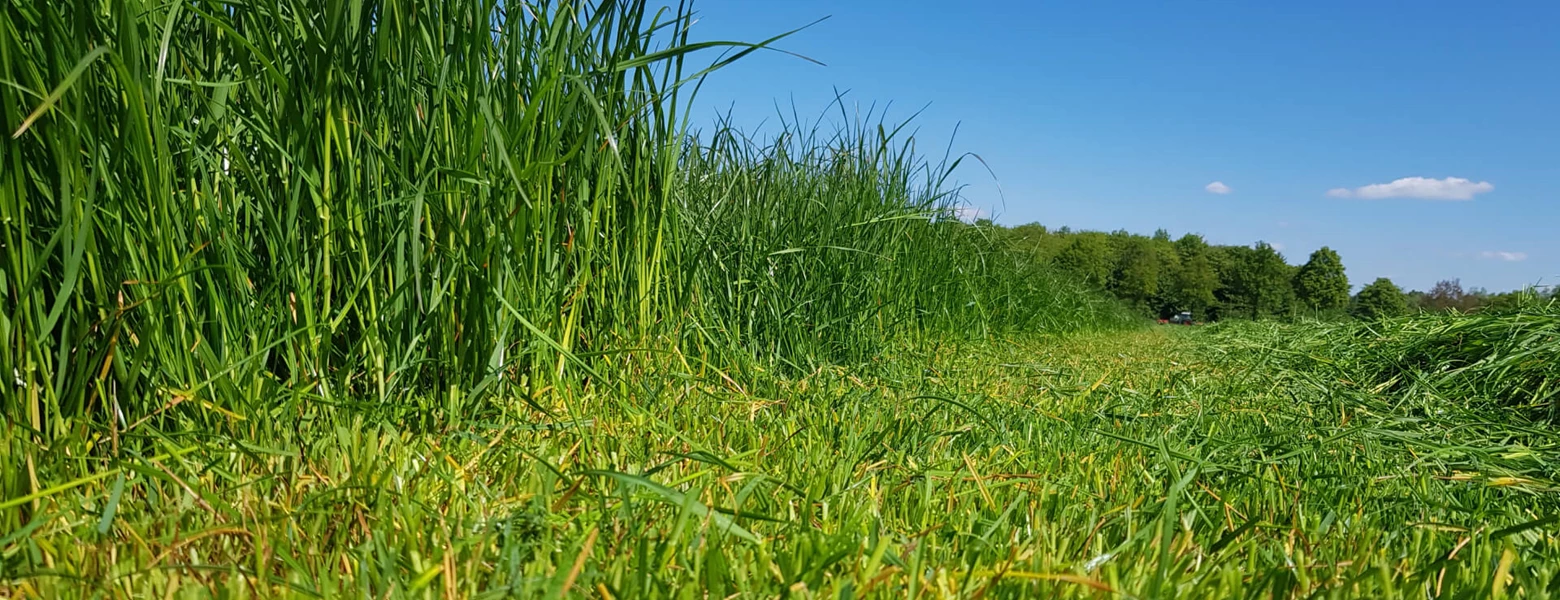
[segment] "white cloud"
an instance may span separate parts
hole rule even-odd
[[[1472,200],[1474,196],[1492,191],[1494,187],[1490,182],[1474,182],[1466,178],[1450,177],[1442,179],[1434,179],[1422,177],[1407,177],[1395,180],[1389,183],[1373,184],[1353,189],[1335,188],[1326,192],[1329,197],[1370,199],[1403,198],[1460,201]]]
[[[1205,190],[1211,193],[1222,195],[1231,193],[1233,190],[1227,185],[1219,181],[1215,181],[1205,186]]]
[[[1519,262],[1527,259],[1528,255],[1524,252],[1496,251],[1485,251],[1480,253],[1480,257],[1486,259],[1492,259],[1513,262]]]
[[[1274,249],[1281,252],[1285,249],[1285,244],[1278,242],[1272,242],[1268,244]]]
[[[954,209],[954,213],[957,218],[962,221],[972,223],[980,219],[986,219],[991,217],[991,212],[987,210],[968,204],[962,204]]]

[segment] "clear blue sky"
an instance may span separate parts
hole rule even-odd
[[[960,168],[966,199],[999,222],[1107,230],[1197,232],[1220,244],[1274,243],[1296,264],[1322,244],[1340,251],[1356,286],[1386,275],[1406,288],[1425,289],[1444,277],[1495,290],[1560,281],[1560,49],[1560,2],[1063,2],[997,1],[954,3],[912,0],[788,1],[708,0],[699,3],[695,38],[757,41],[827,16],[831,18],[778,44],[827,64],[820,66],[774,52],[750,56],[712,77],[696,99],[695,125],[727,112],[749,129],[775,117],[777,107],[816,116],[840,88],[861,108],[891,103],[890,120],[903,119],[930,105],[916,120],[920,147],[939,156],[951,138],[956,152],[977,152],[996,173],[995,181],[976,165]],[[1207,191],[1213,181],[1227,185],[1228,194]]]

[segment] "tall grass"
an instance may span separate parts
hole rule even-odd
[[[877,354],[889,338],[910,334],[959,332],[978,336],[1019,331],[1067,331],[1130,325],[1123,309],[1018,254],[1005,251],[981,229],[956,220],[960,199],[946,180],[959,161],[932,163],[916,152],[914,138],[874,120],[870,111],[863,117],[840,116],[841,127],[824,136],[817,125],[782,120],[779,133],[767,143],[755,142],[729,127],[719,127],[684,160],[688,181],[682,209],[686,241],[685,271],[694,273],[695,309],[700,327],[714,332],[716,346],[736,349],[808,371],[820,363],[855,363]],[[842,99],[834,106],[847,113]]]
[[[141,416],[178,401],[201,406],[216,421],[237,397],[258,400],[246,410],[286,406],[275,399],[392,401],[413,392],[490,390],[519,374],[546,382],[563,370],[558,356],[642,334],[656,319],[666,287],[665,256],[674,251],[668,223],[677,153],[676,105],[667,94],[679,75],[676,57],[654,63],[649,28],[660,28],[673,45],[685,41],[688,14],[651,17],[640,3],[606,3],[597,10],[478,1],[331,3],[296,2],[147,4],[117,1],[9,5],[6,42],[4,128],[20,135],[5,144],[4,207],[9,289],[4,369],[16,373],[30,425],[41,430],[48,415]]]
[[[5,7],[0,125],[13,135],[0,145],[6,288],[0,369],[13,375],[6,414],[45,439],[85,426],[110,436],[142,419],[180,418],[216,428],[242,417],[295,418],[309,405],[435,406],[449,419],[492,399],[596,380],[642,348],[801,367],[865,360],[895,334],[1068,328],[1114,312],[1075,288],[992,251],[980,232],[953,219],[956,197],[945,183],[954,164],[922,160],[908,135],[860,125],[826,138],[794,125],[767,144],[750,143],[724,127],[700,142],[686,126],[684,89],[708,71],[683,68],[696,49],[729,47],[715,69],[757,46],[690,41],[691,9],[653,10],[642,1],[508,3],[489,0],[223,3],[72,0],[61,4],[11,3]]]

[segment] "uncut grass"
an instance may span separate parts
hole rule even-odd
[[[0,143],[6,298],[1,366],[17,383],[6,388],[8,416],[43,438],[98,435],[114,445],[127,426],[224,428],[237,416],[296,419],[316,405],[346,405],[406,419],[457,421],[497,398],[596,381],[643,351],[678,352],[721,368],[750,361],[799,367],[861,362],[900,334],[1084,328],[1120,324],[1120,311],[1038,268],[993,256],[974,229],[951,219],[957,197],[942,186],[955,164],[925,162],[907,137],[862,125],[826,138],[790,126],[769,146],[735,144],[728,129],[701,144],[683,120],[684,87],[709,70],[682,69],[689,52],[723,44],[690,42],[691,10],[654,11],[641,2],[507,4],[476,1],[311,3],[276,0],[230,7],[216,2],[155,4],[78,2],[6,5],[0,124],[17,135]],[[715,69],[756,47],[734,43]]]
[[[1340,392],[1329,374],[1276,367],[1264,346],[1284,339],[1255,330],[1217,333],[1217,346],[1189,331],[1147,331],[902,349],[874,378],[828,368],[807,377],[764,380],[742,391],[660,371],[623,403],[599,395],[573,399],[592,413],[591,420],[538,427],[529,419],[501,420],[434,434],[346,418],[300,430],[259,422],[243,439],[219,437],[203,452],[135,463],[120,495],[110,480],[53,495],[26,531],[3,540],[10,592],[46,596],[93,589],[130,597],[173,589],[230,589],[234,595],[502,596],[575,594],[620,597],[761,595],[999,597],[1132,595],[1299,597],[1484,597],[1492,593],[1550,598],[1557,578],[1553,494],[1531,466],[1512,481],[1511,466],[1553,460],[1553,432],[1452,416],[1432,424],[1390,408],[1369,392]]]
[[[428,392],[480,396],[514,388],[540,388],[563,376],[565,353],[603,350],[620,338],[640,338],[663,316],[672,240],[667,223],[678,152],[678,104],[665,98],[680,72],[677,49],[686,47],[687,13],[647,14],[642,4],[613,2],[587,12],[556,4],[498,6],[480,1],[332,3],[273,1],[234,6],[216,3],[78,2],[7,4],[3,106],[5,130],[19,134],[2,145],[8,328],[0,365],[19,382],[6,390],[17,417],[45,439],[78,432],[82,426],[172,418],[220,429],[236,413],[262,418],[294,417],[308,403],[409,404]],[[652,44],[671,48],[671,58],[652,62]]]
[[[864,117],[839,116],[840,126],[824,135],[818,124],[782,120],[768,143],[756,142],[724,124],[705,136],[683,160],[688,179],[680,209],[684,221],[686,272],[693,274],[695,327],[715,348],[750,356],[800,374],[828,364],[862,364],[898,339],[954,333],[973,338],[1017,332],[1053,333],[1124,328],[1140,324],[1121,306],[1017,253],[1002,253],[982,229],[954,219],[960,197],[945,181],[962,159],[933,164],[916,153],[914,139],[882,123],[869,109]],[[848,111],[842,97],[829,110]]]

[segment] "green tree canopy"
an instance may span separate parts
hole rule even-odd
[[[1324,246],[1311,254],[1307,263],[1299,269],[1294,282],[1296,297],[1301,306],[1314,312],[1333,312],[1347,308],[1350,299],[1349,295],[1350,287],[1341,258],[1334,250]]]
[[[1141,238],[1128,238],[1124,243],[1120,257],[1112,271],[1109,288],[1118,297],[1141,310],[1148,310],[1151,300],[1158,296],[1162,267],[1160,256],[1155,252],[1149,240]]]
[[[1357,317],[1364,319],[1375,319],[1404,315],[1408,310],[1406,298],[1402,290],[1388,278],[1379,278],[1365,287],[1355,296],[1352,311]]]
[[[1075,274],[1094,286],[1103,287],[1108,282],[1113,271],[1113,254],[1106,236],[1096,233],[1088,232],[1076,236],[1070,244],[1058,254],[1056,262],[1060,267]]]
[[[1167,296],[1172,309],[1190,311],[1202,318],[1209,318],[1216,302],[1215,293],[1220,284],[1209,246],[1202,237],[1194,234],[1186,234],[1173,243],[1177,262]]]
[[[1158,229],[1147,235],[1126,231],[1075,231],[1065,226],[1049,227],[1038,222],[1008,227],[993,224],[985,227],[960,223],[980,230],[998,247],[1037,264],[1053,266],[1115,297],[1147,316],[1163,317],[1187,310],[1206,321],[1230,317],[1258,319],[1294,317],[1299,314],[1346,314],[1351,308],[1350,283],[1340,254],[1327,246],[1314,251],[1303,266],[1290,265],[1275,246],[1261,241],[1249,246],[1217,245],[1192,232],[1173,239],[1167,229]],[[1461,311],[1512,306],[1518,298],[1475,289],[1463,292],[1452,281],[1429,292],[1404,295],[1409,303],[1435,309],[1454,302]]]
[[[1235,315],[1251,318],[1265,318],[1290,315],[1294,296],[1292,284],[1293,267],[1287,264],[1277,250],[1265,242],[1259,242],[1253,247],[1226,247],[1225,272],[1221,273],[1221,278],[1224,282],[1221,298]]]

